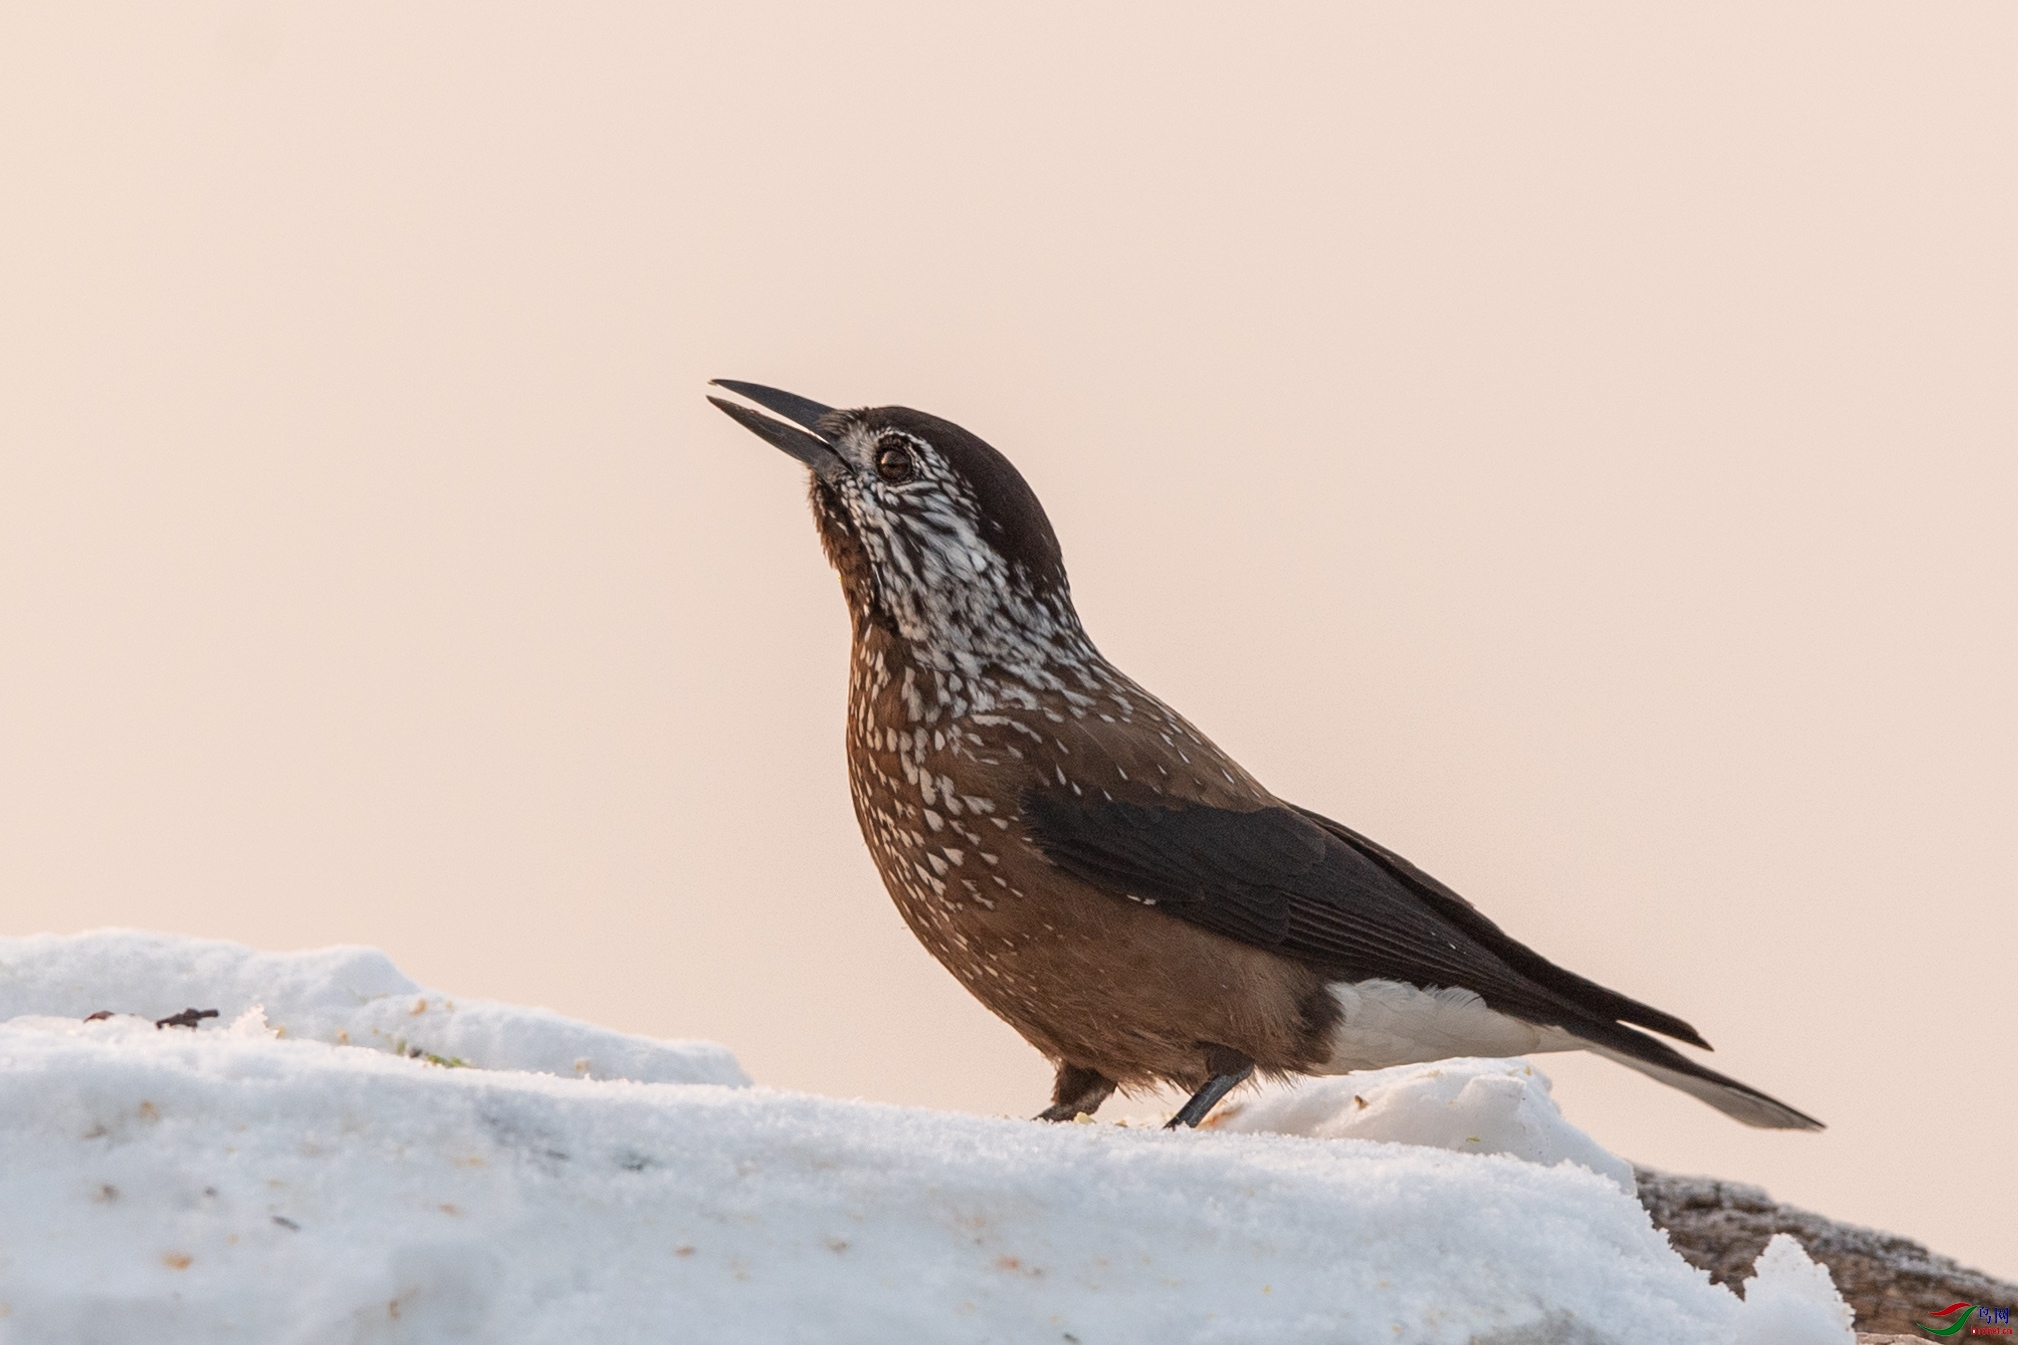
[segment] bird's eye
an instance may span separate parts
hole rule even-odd
[[[903,443],[888,440],[880,446],[875,462],[878,473],[887,483],[900,484],[913,478],[916,473],[915,463],[911,452]]]

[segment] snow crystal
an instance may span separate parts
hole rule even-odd
[[[266,960],[222,944],[122,935],[69,941],[64,967],[34,990],[23,966],[55,964],[47,940],[0,941],[0,1225],[0,1336],[10,1342],[545,1341],[1364,1342],[1466,1345],[1848,1345],[1851,1337],[1828,1277],[1789,1242],[1764,1256],[1743,1300],[1680,1261],[1631,1195],[1583,1166],[1351,1139],[1034,1124],[706,1084],[641,1083],[433,1064],[401,1054],[330,1044],[324,1029],[385,999],[435,998],[362,949]],[[614,1035],[534,1014],[543,1052],[594,1054]],[[156,1029],[148,1019],[194,1004],[223,1011],[195,1030]],[[1393,1080],[1397,1108],[1448,1086]],[[1491,1070],[1451,1066],[1458,1101]],[[518,1011],[491,1005],[506,1052]],[[143,1014],[80,1021],[107,1006]],[[1474,1116],[1519,1115],[1464,1101]]]
[[[1415,1065],[1274,1085],[1224,1103],[1212,1124],[1221,1130],[1396,1142],[1481,1154],[1506,1154],[1544,1166],[1570,1161],[1610,1179],[1630,1194],[1636,1189],[1631,1164],[1607,1151],[1564,1118],[1550,1094],[1548,1076],[1523,1060],[1456,1059],[1432,1065]]]
[[[157,1020],[188,1008],[217,1009],[226,1023],[256,1006],[279,1035],[459,1061],[485,1068],[539,1071],[567,1076],[672,1083],[748,1084],[748,1079],[726,1048],[707,1042],[666,1042],[605,1029],[544,1010],[448,996],[415,984],[380,950],[349,945],[289,954],[262,953],[233,943],[126,930],[107,930],[75,935],[0,939],[0,1020],[27,1014],[85,1015],[105,1011]]]
[[[1799,1336],[1809,1323],[1834,1318],[1843,1337],[1851,1334],[1854,1314],[1834,1286],[1827,1268],[1812,1260],[1797,1239],[1781,1232],[1771,1239],[1755,1264],[1755,1275],[1743,1285],[1747,1310],[1739,1334],[1740,1345],[1774,1345]]]

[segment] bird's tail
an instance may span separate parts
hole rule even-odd
[[[1821,1131],[1823,1123],[1745,1084],[1700,1065],[1657,1040],[1630,1029],[1621,1029],[1624,1037],[1608,1032],[1606,1044],[1585,1039],[1585,1048],[1689,1094],[1750,1127]]]

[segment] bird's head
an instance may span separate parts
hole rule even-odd
[[[1059,544],[1038,499],[1013,465],[986,442],[946,420],[902,407],[839,410],[762,385],[718,379],[716,384],[785,418],[783,422],[721,398],[708,399],[733,419],[810,469],[812,507],[828,557],[839,572],[857,623],[881,626],[940,667],[973,675],[992,663],[1018,665],[1092,655],[1072,607]]]

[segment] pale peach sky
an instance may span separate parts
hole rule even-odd
[[[0,933],[134,924],[282,948],[369,942],[426,982],[655,1034],[723,1040],[763,1084],[937,1106],[1028,1113],[1043,1102],[1048,1070],[912,943],[856,838],[840,752],[847,628],[792,466],[701,400],[709,376],[765,381],[833,404],[903,402],[958,420],[1011,454],[1050,508],[1094,639],[1281,792],[1399,848],[1555,960],[1692,1020],[1721,1048],[1713,1063],[1831,1123],[1823,1136],[1756,1132],[1601,1061],[1549,1058],[1569,1116],[1638,1161],[1764,1183],[1783,1199],[1916,1236],[1991,1271],[2018,1275],[2014,946],[2018,444],[2018,11],[2003,3],[1080,7],[549,5],[8,4],[0,22]]]

